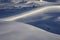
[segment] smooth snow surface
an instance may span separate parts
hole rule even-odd
[[[23,23],[15,22],[0,22],[0,40],[60,40],[60,35],[55,35],[57,34],[50,33],[39,28],[37,28],[33,26]]]

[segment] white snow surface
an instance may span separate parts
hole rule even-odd
[[[60,35],[54,34],[43,30],[34,26],[23,23],[19,22],[12,22],[14,21],[8,22],[2,22],[1,20],[0,25],[0,40],[60,40]]]

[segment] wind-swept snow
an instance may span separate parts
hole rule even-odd
[[[33,10],[20,14],[13,16],[5,18],[1,18],[0,21],[15,21],[27,23],[35,26],[41,28],[53,33],[58,34],[60,34],[60,30],[59,32],[60,28],[60,24],[59,26],[60,23],[57,22],[60,22],[59,19],[60,21],[60,6],[48,6],[46,7],[43,8],[43,7],[35,9],[36,10]],[[41,26],[42,27],[40,27],[40,26]]]
[[[17,9],[18,8],[19,10],[22,6],[22,8],[25,7],[33,7],[33,6],[37,7],[46,6],[55,5],[59,5],[60,3],[58,2],[48,2],[41,0],[40,1],[34,0],[12,0],[12,1],[8,3],[9,2],[4,3],[0,3],[0,9],[10,9],[8,8],[13,9]],[[8,4],[8,5],[7,6],[7,4]],[[2,7],[1,8],[1,6],[2,6]],[[10,6],[10,7],[9,8],[9,6]]]
[[[60,12],[59,9],[60,11],[60,6],[48,6],[46,7],[42,8],[44,7],[40,8],[38,8],[34,10],[29,11],[24,13],[13,16],[5,18],[0,19],[0,20],[5,21],[11,21],[18,20],[18,19],[22,21],[20,22],[26,22],[24,19],[28,20],[29,17],[29,21],[30,20],[34,18],[38,16],[36,15],[42,15],[40,14],[44,15],[46,12],[54,12],[54,10],[57,10],[55,12]],[[51,10],[52,10],[53,11],[51,11]]]

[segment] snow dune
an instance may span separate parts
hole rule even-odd
[[[55,9],[55,12],[60,12],[59,10],[60,10],[60,6],[47,6],[47,7],[41,7],[41,8],[39,8],[20,14],[6,18],[2,18],[2,19],[0,19],[1,21],[14,21],[14,20],[18,20],[19,19],[19,20],[23,20],[22,22],[24,21],[24,22],[26,22],[25,20],[27,20],[28,18],[30,18],[29,21],[32,19],[32,17],[34,18],[36,16],[37,17],[37,15],[41,15],[41,14],[44,15],[44,13],[46,13],[46,12],[54,12]],[[24,19],[26,19],[24,20]],[[52,10],[52,11],[51,11]]]
[[[60,35],[57,35],[43,30],[39,28],[37,28],[33,26],[23,23],[19,22],[21,23],[17,22],[9,21],[11,22],[5,22],[1,21],[0,24],[0,40],[60,40]]]

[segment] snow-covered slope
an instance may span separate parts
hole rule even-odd
[[[29,0],[31,1],[25,0],[27,1],[20,0],[22,1],[18,0],[14,1],[16,0],[12,0],[12,2],[8,3],[9,2],[5,3],[0,3],[0,16],[2,16],[2,18],[0,18],[0,40],[60,40],[60,5],[59,1],[55,2],[41,1],[43,0],[39,1],[35,1]],[[13,21],[17,21],[18,22],[13,22]],[[35,8],[37,9],[32,9]],[[30,10],[32,11],[27,11]],[[9,21],[11,22],[8,22]],[[21,23],[22,22],[24,23]],[[26,23],[28,24],[25,24]],[[29,25],[30,24],[32,25]]]
[[[53,33],[60,34],[60,30],[59,32],[60,28],[60,22],[59,24],[60,20],[59,22],[60,18],[59,20],[60,14],[60,6],[48,6],[46,7],[42,8],[44,7],[40,8],[39,8],[32,10],[31,11],[20,14],[13,16],[5,18],[0,19],[2,21],[14,21],[15,20],[19,22],[22,22],[30,24],[43,29]]]
[[[23,23],[15,22],[12,21],[8,22],[4,22],[0,21],[0,40],[60,40],[60,35],[57,35],[43,30],[39,28],[37,28],[33,26]]]
[[[0,19],[0,20],[2,20],[2,21],[14,21],[14,20],[22,19],[21,22],[26,22],[25,20],[22,20],[26,18],[27,21],[27,18],[29,18],[28,20],[33,19],[34,17],[39,17],[37,16],[39,14],[39,16],[47,16],[47,14],[46,13],[48,12],[60,12],[60,6],[46,6],[46,7],[37,8],[33,10],[21,14],[18,14],[19,15],[11,16],[12,17],[2,18],[2,19]],[[30,16],[31,18],[29,18]],[[49,14],[49,13],[48,13]],[[46,14],[46,15],[45,15]],[[49,16],[49,15],[48,15]],[[28,22],[29,22],[29,21]]]

